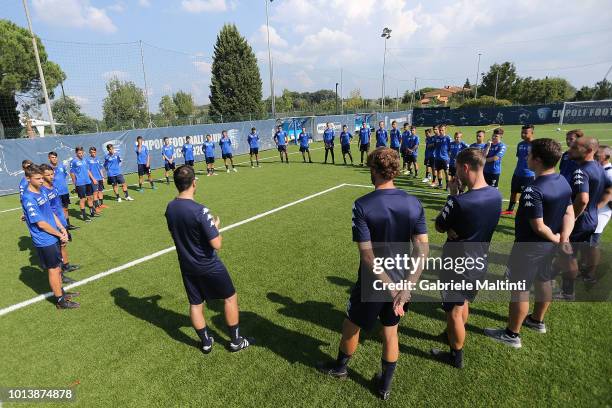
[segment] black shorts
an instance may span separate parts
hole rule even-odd
[[[281,152],[286,152],[287,150],[287,146],[285,145],[278,145],[277,148],[278,151]]]
[[[368,152],[370,147],[370,144],[368,143],[366,144],[361,144],[360,147],[360,151],[363,152]]]
[[[201,304],[205,301],[216,299],[226,299],[234,295],[236,292],[228,271],[224,267],[216,272],[209,272],[205,274],[197,275],[182,275],[182,277],[188,300],[191,305],[197,305]]]
[[[449,164],[450,163],[446,160],[442,159],[435,159],[434,162],[435,170],[448,170]]]
[[[507,276],[508,280],[513,283],[525,281],[527,292],[530,288],[535,281],[546,282],[554,279],[552,264],[553,257],[556,253],[556,245],[551,242],[532,242],[528,243],[515,243],[509,255]]]
[[[185,160],[185,165],[188,165],[193,167],[194,165],[194,160]]]
[[[233,158],[233,154],[232,153],[228,153],[226,154],[222,154],[222,158],[223,160],[227,159],[231,159]]]
[[[121,174],[114,176],[108,176],[107,178],[107,182],[110,186],[111,185],[125,184],[125,180],[123,175]]]
[[[145,164],[138,164],[138,175],[141,176],[146,175],[150,175],[151,173],[150,167],[149,167]]]
[[[214,164],[215,160],[215,158],[213,157],[206,157],[205,160],[206,164]]]
[[[60,197],[63,209],[64,208],[68,208],[71,203],[70,200],[70,195],[68,194],[62,194],[64,195],[60,195]]]
[[[85,184],[87,185],[76,186],[75,188],[79,199],[83,199],[87,197],[89,197],[93,195],[93,188],[92,184]]]
[[[164,166],[165,171],[174,170],[175,170],[175,166],[176,167],[174,162],[170,163],[170,162],[165,161]]]
[[[456,175],[456,166],[454,165],[449,165],[448,171],[450,176],[453,177],[457,176]]]
[[[498,186],[500,174],[484,173],[484,178],[488,185],[493,187],[498,188]]]
[[[258,155],[259,149],[260,148],[250,148],[249,153],[251,155]]]
[[[357,283],[352,289],[347,308],[347,316],[350,321],[361,328],[368,331],[373,329],[378,319],[382,325],[387,327],[396,326],[400,321],[400,316],[395,315],[392,302],[362,302],[361,297],[361,286]],[[407,304],[405,304],[403,309],[407,310]]]
[[[446,312],[452,311],[455,306],[463,306],[466,301],[473,302],[478,292],[475,288],[474,290],[457,291],[453,290],[445,291],[441,291],[442,303],[442,309]]]
[[[426,157],[424,160],[424,165],[428,167],[433,168],[434,166],[434,158],[432,157]]]
[[[528,186],[532,184],[535,178],[533,177],[523,177],[515,175],[512,176],[511,185],[511,192],[514,193],[522,193],[524,189]]]
[[[301,153],[309,152],[309,147],[306,147],[301,146],[300,145],[299,150]]]
[[[334,148],[334,144],[332,143],[330,144],[325,144],[325,150],[333,150]]]
[[[62,259],[59,240],[56,244],[49,245],[44,247],[36,247],[36,251],[38,255],[40,262],[41,267],[46,270],[56,268],[62,266]]]
[[[351,153],[350,144],[346,144],[348,145],[341,145],[341,150],[342,154],[347,154]]]
[[[97,182],[97,191],[99,192],[103,192],[104,190],[104,180],[102,179],[98,180],[96,180]]]

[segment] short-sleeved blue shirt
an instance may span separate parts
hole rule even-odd
[[[189,143],[185,143],[182,147],[182,152],[184,159],[188,161],[195,160],[194,155],[194,148],[193,144]]]
[[[60,163],[54,169],[54,179],[53,184],[56,188],[59,194],[62,195],[69,194],[69,192],[66,178],[67,178],[68,174],[68,170],[67,170],[66,166]]]
[[[370,143],[371,131],[369,127],[363,128],[363,127],[359,129],[359,136],[360,140],[359,140],[361,145],[369,144]]]
[[[219,141],[219,146],[220,144],[222,154],[232,154],[232,146],[231,139],[228,137],[222,137]]]
[[[307,148],[309,147],[309,141],[313,138],[307,133],[302,133],[304,132],[300,133],[298,137],[298,141],[300,145],[300,147]]]
[[[168,146],[164,145],[162,148],[162,158],[163,156],[165,162],[167,163],[168,161],[168,159],[172,159],[174,156],[174,146],[170,144]]]
[[[324,142],[329,144],[333,144],[335,138],[335,134],[334,129],[325,129],[323,133],[323,140]]]
[[[102,172],[102,166],[97,158],[93,158],[91,156],[87,158],[88,166],[89,164],[89,169],[93,176],[95,180],[101,180],[103,179]]]
[[[274,136],[276,141],[279,146],[285,146],[286,144],[286,140],[287,134],[285,131],[281,130],[282,131],[277,131]]]
[[[531,149],[531,142],[523,141],[519,142],[517,146],[517,150],[516,154],[517,160],[516,166],[514,171],[514,175],[521,177],[534,177],[535,173],[528,168],[527,162],[527,158],[529,153]]]
[[[120,155],[115,153],[116,154],[109,154],[105,155],[104,167],[105,167],[108,176],[111,177],[121,175],[121,168],[120,164],[122,160],[121,161]]]
[[[399,148],[401,144],[401,131],[398,129],[394,129],[392,128],[390,132],[390,147],[393,148]]]
[[[21,201],[26,223],[31,235],[33,243],[35,247],[45,247],[57,244],[58,238],[46,232],[38,227],[37,223],[43,221],[54,227],[57,227],[49,199],[46,194],[42,191],[38,194],[27,189],[23,193]]]
[[[251,149],[258,149],[259,147],[259,135],[256,133],[250,133],[247,138],[247,141]]]
[[[506,151],[506,145],[501,142],[497,144],[493,144],[492,143],[486,158],[490,158],[496,156],[500,159],[492,162],[486,162],[484,168],[484,173],[491,174],[501,174],[501,167],[502,159]]]
[[[78,186],[86,185],[91,183],[91,180],[89,176],[89,165],[86,158],[81,159],[75,158],[71,161],[70,172],[75,175],[76,181],[75,185]]]
[[[341,145],[344,146],[349,145],[353,137],[352,133],[343,131],[342,133],[341,131],[340,137],[339,137]]]
[[[387,145],[388,135],[387,130],[385,129],[378,128],[376,131],[376,147],[382,147]]]
[[[454,141],[450,143],[449,150],[449,164],[450,166],[454,166],[457,155],[463,150],[469,147],[468,146],[464,141],[456,142]]]
[[[205,157],[208,158],[214,158],[215,156],[215,144],[212,140],[210,141],[205,141],[203,145],[203,149],[205,153]]]
[[[149,155],[149,151],[146,145],[143,144],[140,149],[140,151],[137,145],[135,147],[135,151],[137,158],[137,164],[142,164],[146,165]]]

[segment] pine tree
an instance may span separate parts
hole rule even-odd
[[[251,47],[233,24],[225,24],[218,35],[214,50],[211,85],[209,114],[216,122],[252,119],[260,119],[264,117],[262,98],[262,83],[256,57]]]

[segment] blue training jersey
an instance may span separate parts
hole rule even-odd
[[[300,147],[308,148],[309,146],[309,140],[311,140],[313,138],[309,135],[311,134],[301,132],[298,137],[298,140]]]
[[[285,146],[286,144],[286,140],[287,134],[285,131],[281,130],[281,131],[276,132],[274,137],[276,141],[279,146]]]
[[[425,157],[426,159],[434,157],[435,145],[435,140],[436,136],[426,136],[425,141],[426,145],[425,150]]]
[[[80,186],[90,184],[91,180],[89,176],[89,166],[87,161],[84,157],[83,159],[74,158],[71,162],[70,169],[70,173],[74,174],[76,179],[75,186]]]
[[[393,148],[399,148],[401,143],[401,131],[398,129],[391,129],[390,134],[390,147]]]
[[[446,135],[437,135],[434,141],[435,145],[434,152],[434,157],[437,159],[448,161],[450,160],[449,153],[450,146],[451,140],[450,136]]]
[[[534,177],[535,173],[528,168],[527,161],[527,157],[531,149],[531,142],[522,141],[517,144],[517,150],[516,154],[517,160],[516,166],[514,171],[514,175],[521,177]]]
[[[54,179],[53,184],[56,189],[60,195],[70,194],[69,193],[67,182],[68,171],[66,167],[62,164],[58,164],[54,169]]]
[[[106,170],[108,176],[111,177],[121,175],[121,168],[120,164],[122,160],[121,159],[119,154],[106,154],[104,160],[104,167]]]
[[[193,144],[189,143],[185,143],[182,147],[182,152],[184,159],[188,161],[195,160],[194,157],[194,148]]]
[[[212,140],[210,141],[205,141],[203,145],[203,149],[205,153],[205,157],[208,158],[214,158],[215,156],[215,144]]]
[[[491,146],[488,153],[487,158],[495,157],[496,155],[499,159],[492,162],[486,162],[484,168],[484,173],[491,174],[501,174],[501,167],[502,159],[506,151],[506,145],[501,142],[497,144],[491,144]]]
[[[149,152],[147,146],[143,144],[140,148],[140,151],[138,147],[139,146],[135,146],[135,151],[137,158],[137,164],[142,164],[146,165],[148,160],[149,154]]]
[[[332,144],[334,143],[335,135],[334,129],[325,129],[325,131],[323,133],[323,141],[328,144]]]
[[[247,138],[247,141],[251,149],[258,149],[259,147],[259,135],[256,133],[250,133]]]
[[[44,247],[57,244],[58,238],[44,231],[38,227],[37,223],[42,221],[46,222],[53,227],[57,227],[49,200],[46,194],[41,190],[39,194],[26,189],[22,196],[22,206],[26,223],[32,238],[33,243],[35,247]]]
[[[359,140],[361,145],[370,144],[371,132],[370,128],[365,128],[361,127],[359,131]]]
[[[453,141],[450,145],[449,150],[449,159],[450,157],[449,165],[454,167],[456,158],[459,153],[460,152],[469,147],[466,143],[462,141],[458,142]]]
[[[376,130],[376,147],[380,147],[385,146],[386,148],[388,138],[388,134],[386,130],[387,129],[382,129],[380,128]]]
[[[342,133],[341,131],[340,137],[339,137],[341,145],[344,146],[349,145],[353,137],[352,133],[343,131]]]
[[[64,213],[62,204],[60,196],[56,188],[52,186],[51,188],[47,188],[45,185],[41,186],[41,191],[45,193],[47,196],[53,212],[61,222],[62,226],[67,227],[67,222]]]
[[[168,161],[168,159],[172,159],[174,156],[174,146],[172,145],[164,145],[162,148],[162,158],[163,156],[165,162],[167,163]]]
[[[222,137],[219,141],[219,146],[220,144],[222,154],[232,154],[232,148],[231,139],[228,137]]]
[[[101,180],[103,179],[102,170],[102,166],[98,159],[90,156],[87,159],[89,170],[92,174],[93,178],[96,180]]]

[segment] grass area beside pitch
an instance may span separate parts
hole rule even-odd
[[[357,277],[358,252],[351,240],[351,203],[369,190],[358,187],[342,187],[225,232],[221,257],[232,275],[240,298],[242,332],[257,338],[256,347],[234,355],[222,348],[228,341],[220,303],[214,302],[206,308],[207,319],[217,341],[214,351],[205,357],[195,347],[197,338],[189,322],[186,300],[174,251],[80,287],[82,307],[78,310],[58,311],[45,300],[0,317],[0,348],[2,352],[1,386],[75,387],[77,395],[75,406],[370,406],[380,404],[369,390],[369,381],[380,365],[380,344],[376,330],[363,336],[360,347],[350,365],[350,380],[337,382],[319,375],[313,368],[317,361],[335,356],[349,288]],[[428,357],[430,347],[445,347],[438,336],[445,327],[444,314],[437,303],[415,303],[400,325],[401,354],[389,406],[493,405],[526,406],[605,406],[610,402],[612,306],[608,303],[554,303],[547,319],[549,334],[541,335],[525,330],[523,349],[513,350],[491,341],[482,334],[483,327],[504,326],[508,304],[477,302],[473,304],[466,345],[466,368],[461,371],[441,364]],[[252,169],[248,164],[238,165],[238,172],[211,177],[200,174],[197,195],[226,226],[343,183],[369,185],[370,176],[366,168],[323,165],[321,143],[313,144],[313,164],[302,164],[299,154],[290,155],[290,165],[279,163],[276,151],[262,152],[262,168]],[[72,262],[83,266],[69,276],[81,280],[173,245],[163,215],[167,203],[176,194],[173,186],[160,185],[158,191],[130,192],[136,201],[115,203],[108,194],[105,214],[87,225],[78,221],[69,250]],[[46,274],[39,269],[29,236],[18,210],[0,212],[3,228],[0,249],[3,256],[0,277],[0,309],[49,291]],[[423,186],[423,148],[419,149],[420,179],[398,178],[397,185],[417,194],[425,206],[431,242],[441,244],[445,237],[433,231],[433,220],[444,203],[445,195]],[[520,126],[506,126],[504,141],[508,145],[499,186],[504,196],[508,198],[516,145],[520,140]],[[584,125],[586,133],[612,144],[612,124]],[[502,217],[493,242],[512,241],[514,218]],[[536,126],[535,137],[553,137],[563,142],[564,132],[556,132],[556,125]],[[0,211],[18,207],[17,196],[0,197]],[[473,142],[476,127],[461,128],[466,142]],[[612,242],[610,227],[601,241]],[[154,177],[161,178],[164,170],[154,170]],[[354,144],[352,150],[356,163],[359,154]],[[235,162],[248,161],[248,156],[239,156]],[[342,162],[338,146],[335,163]],[[136,175],[129,175],[128,183],[135,183]]]

